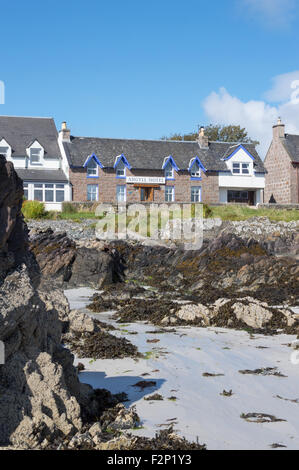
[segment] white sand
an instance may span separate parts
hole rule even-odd
[[[155,355],[149,359],[134,360],[130,359],[98,360],[75,358],[85,364],[86,370],[80,374],[80,380],[97,388],[107,388],[113,393],[126,391],[130,400],[128,406],[135,404],[144,429],[132,432],[142,435],[151,436],[174,418],[175,428],[180,434],[191,440],[198,438],[200,443],[206,443],[209,449],[269,449],[272,443],[284,444],[289,449],[299,449],[299,404],[277,398],[276,394],[289,399],[299,399],[299,366],[291,363],[290,356],[292,349],[287,346],[296,337],[284,335],[272,336],[255,335],[253,339],[245,332],[226,329],[186,327],[176,328],[176,333],[150,334],[145,332],[157,329],[151,324],[136,323],[123,326],[115,324],[108,313],[94,315],[101,320],[110,322],[123,330],[112,333],[118,336],[125,336],[144,353],[150,351]],[[73,289],[66,292],[72,308],[82,308],[86,305],[88,297],[95,292],[90,289]],[[253,412],[270,414],[287,421],[271,423],[250,423],[239,417],[242,413]],[[288,377],[241,375],[238,370],[262,368],[260,367],[277,367],[279,371]],[[153,380],[157,382],[155,387],[141,391],[132,385],[141,380]],[[163,401],[144,401],[144,396],[158,393],[165,397]],[[224,390],[233,390],[233,397],[224,397],[219,394]],[[202,377],[204,372],[225,374],[218,377]],[[159,339],[159,343],[147,343],[146,339]],[[138,335],[130,335],[126,331],[137,331]],[[171,396],[177,397],[176,401],[167,400]],[[258,350],[257,346],[268,347]],[[142,376],[146,372],[149,376]]]

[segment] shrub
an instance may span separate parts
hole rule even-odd
[[[212,216],[212,210],[207,204],[203,204],[203,216],[204,218],[208,218]]]
[[[64,202],[62,205],[62,213],[77,213],[78,211],[78,207],[70,202]]]
[[[25,218],[30,219],[39,219],[45,217],[47,214],[46,210],[45,212],[45,207],[43,203],[38,201],[29,201],[25,200],[22,205],[22,211]]]

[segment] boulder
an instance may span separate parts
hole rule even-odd
[[[185,304],[176,312],[176,316],[180,319],[190,323],[199,323],[205,326],[209,325],[209,318],[211,315],[210,309],[208,307],[201,304],[193,305],[195,304]]]

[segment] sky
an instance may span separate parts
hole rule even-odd
[[[133,0],[76,0],[12,1],[1,0],[0,75],[0,103],[4,91],[5,104],[0,104],[0,115],[35,116],[53,116],[58,128],[65,119],[73,135],[107,137],[156,139],[178,132],[186,133],[197,130],[198,126],[212,124],[238,124],[247,129],[250,136],[260,141],[260,154],[264,155],[271,139],[272,126],[280,115],[289,133],[299,133],[299,0],[153,0],[149,2]]]

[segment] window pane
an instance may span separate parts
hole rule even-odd
[[[8,147],[0,147],[0,155],[2,155],[6,156],[8,151]]]
[[[97,185],[87,185],[87,200],[90,201],[96,201],[97,199]]]
[[[200,202],[200,187],[191,187],[191,202]]]
[[[125,176],[125,166],[122,160],[117,166],[116,172],[117,176]]]
[[[168,178],[173,178],[173,168],[171,164],[169,162],[165,168],[165,177]]]
[[[54,191],[52,190],[45,190],[45,201],[48,202],[53,202],[54,200]]]
[[[25,189],[24,187],[24,196],[26,199],[27,201],[28,199],[28,189]]]
[[[174,198],[174,188],[172,187],[165,187],[165,201],[168,202],[173,202]]]
[[[57,188],[61,189],[64,189],[64,184],[56,184],[56,188],[59,189]]]
[[[54,188],[54,184],[45,184],[45,188]]]
[[[40,149],[31,149],[30,151],[31,161],[32,163],[36,163],[39,162],[40,158]]]
[[[117,201],[120,202],[125,202],[126,198],[126,188],[123,184],[122,186],[117,186]]]
[[[91,159],[88,164],[87,167],[87,174],[90,176],[97,176],[97,164],[95,160],[93,159]]]
[[[43,184],[34,184],[34,188],[37,189],[37,188],[40,189],[41,188],[42,189],[43,188]]]
[[[43,199],[43,191],[38,189],[35,189],[34,192],[34,200],[41,201],[42,203]]]
[[[194,177],[199,177],[200,175],[200,170],[199,166],[195,163],[192,168],[191,172],[191,176]]]
[[[242,164],[242,173],[247,174],[249,174],[249,164],[245,163],[246,164]]]
[[[233,173],[240,173],[240,163],[233,163]]]
[[[56,190],[56,202],[64,202],[64,191],[58,190]]]

